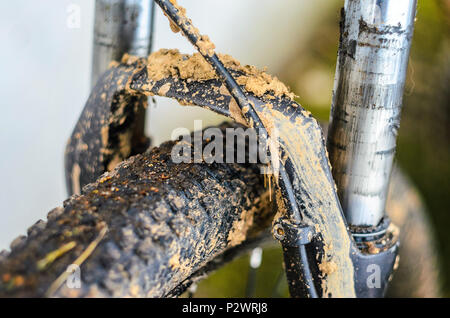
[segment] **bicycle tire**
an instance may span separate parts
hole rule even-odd
[[[81,195],[74,195],[64,202],[64,207],[55,209],[48,213],[48,222],[40,221],[29,229],[27,237],[20,237],[13,241],[10,253],[3,252],[0,258],[0,297],[42,297],[46,296],[65,297],[162,297],[173,293],[174,289],[196,271],[226,250],[239,245],[249,238],[254,238],[271,223],[272,212],[267,201],[267,191],[257,165],[239,164],[173,163],[170,155],[174,142],[167,142],[158,147],[120,163],[113,171],[104,174],[95,182],[84,186]],[[85,261],[80,264],[81,288],[70,288],[65,284],[54,286],[57,279],[73,261],[86,253],[90,253]],[[108,230],[101,238],[102,229]]]
[[[175,164],[170,162],[170,152],[176,142],[166,142],[160,146],[124,161],[111,172],[103,174],[97,181],[84,187],[82,195],[75,195],[65,201],[63,208],[57,208],[48,213],[48,222],[40,221],[28,229],[28,236],[19,236],[11,245],[11,252],[0,252],[0,297],[41,297],[45,296],[68,297],[148,297],[179,296],[191,284],[267,238],[267,228],[272,218],[271,208],[267,201],[268,189],[264,188],[262,178],[257,165],[236,164]],[[410,240],[405,239],[400,250],[407,254],[400,263],[399,277],[395,276],[389,294],[406,297],[417,296],[418,286],[424,283],[424,279],[414,279],[417,273],[427,277],[428,290],[422,296],[438,295],[435,258],[430,259],[431,244],[421,250],[420,258],[428,261],[415,269],[414,276],[407,262],[419,259],[417,255],[411,256]],[[71,289],[64,285],[49,296],[48,291],[57,278],[97,237],[103,223],[109,230],[86,261],[81,264],[81,289]],[[407,194],[414,190],[413,186],[405,181],[401,173],[394,173],[387,206],[411,207],[402,194]],[[72,241],[76,242],[76,247],[56,259],[40,271],[36,265],[52,252]],[[201,196],[181,196],[181,209],[174,200],[178,194],[195,191],[214,194],[217,186],[225,190],[219,195],[210,195],[208,204]],[[177,251],[177,246],[187,247],[179,257],[188,264],[182,269],[170,266],[170,249]],[[249,216],[253,216],[252,225],[245,231],[232,231],[234,222],[243,225]],[[162,237],[155,237],[145,232],[146,225],[152,228],[167,228]],[[195,241],[195,236],[186,235],[187,231],[196,227],[203,228],[204,237]],[[416,203],[409,214],[415,214],[422,227],[424,211]],[[104,192],[117,185],[117,197],[103,198]],[[203,252],[194,254],[196,243],[205,243]],[[425,237],[431,239],[428,226],[418,232]],[[242,234],[237,241],[228,240],[233,232]],[[159,207],[166,213],[155,219],[154,213]],[[402,226],[404,237],[413,232]],[[135,222],[141,216],[147,216],[144,223]],[[139,193],[141,185],[152,191]],[[409,275],[400,275],[404,266]],[[123,200],[121,205],[114,202],[116,198]],[[212,210],[216,213],[214,218],[209,217]],[[199,209],[205,212],[200,215],[195,215]],[[171,225],[174,220],[179,221],[175,227]],[[225,129],[230,124],[223,124],[220,128]],[[195,216],[198,223],[191,224]],[[178,236],[176,229],[183,229]],[[198,208],[182,208],[190,205]],[[152,204],[155,209],[150,211]]]

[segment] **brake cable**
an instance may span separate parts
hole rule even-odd
[[[267,130],[257,112],[233,77],[220,60],[216,54],[212,45],[210,45],[205,49],[204,44],[210,40],[207,37],[201,36],[199,30],[193,26],[192,21],[185,16],[184,9],[177,5],[175,0],[155,0],[169,19],[196,48],[203,57],[213,68],[224,83],[231,95],[235,100],[243,115],[249,123],[253,122],[253,127],[258,129],[261,137],[267,140],[268,136]],[[279,170],[279,184],[280,188],[287,198],[289,205],[287,211],[291,220],[296,224],[300,224],[303,219],[296,201],[292,184],[284,166],[280,159]],[[307,296],[313,298],[317,298],[318,296],[308,261],[306,249],[304,244],[298,244],[296,251],[299,255],[297,257],[301,263],[299,269],[301,273],[299,273],[303,279],[303,283],[306,288]]]

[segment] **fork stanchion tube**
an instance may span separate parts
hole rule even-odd
[[[108,67],[111,61],[116,60],[120,60],[124,53],[145,57],[151,52],[152,40],[152,34],[154,15],[154,4],[153,0],[96,0],[95,8],[94,36],[91,81],[91,86],[94,86],[99,77]]]
[[[376,226],[383,217],[389,181],[396,145],[396,138],[399,127],[402,99],[415,16],[416,0],[346,0],[341,19],[341,32],[327,144],[333,173],[342,207],[348,223],[357,226]]]

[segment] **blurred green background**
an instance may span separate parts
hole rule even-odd
[[[416,22],[405,90],[401,126],[398,140],[397,161],[418,189],[428,210],[430,220],[433,227],[440,259],[440,279],[443,296],[450,297],[450,149],[449,145],[450,129],[450,94],[449,90],[450,76],[450,0],[419,0],[418,5]],[[339,25],[341,1],[337,1],[334,10],[330,9],[318,18],[322,20],[311,34],[308,45],[298,53],[294,59],[286,62],[285,71],[278,75],[299,96],[298,101],[317,118],[327,122],[329,115],[339,35]],[[199,284],[195,297],[245,297],[246,284],[249,271],[249,256],[246,255],[234,261],[215,273]],[[279,247],[275,244],[264,250],[262,266],[258,269],[254,297],[273,297],[288,296],[287,287],[282,270],[282,255]]]

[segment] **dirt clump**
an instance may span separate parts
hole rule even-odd
[[[177,49],[162,49],[151,54],[147,60],[147,72],[151,80],[158,81],[170,76],[195,81],[204,81],[218,78],[216,72],[200,53],[195,53],[192,55],[181,54]],[[246,91],[260,97],[270,92],[274,96],[278,97],[285,96],[292,99],[296,96],[277,78],[265,72],[265,70],[260,70],[254,66],[248,65],[243,66],[239,62],[229,55],[223,54],[217,55],[226,68],[241,73],[237,78],[237,83],[244,87]]]

